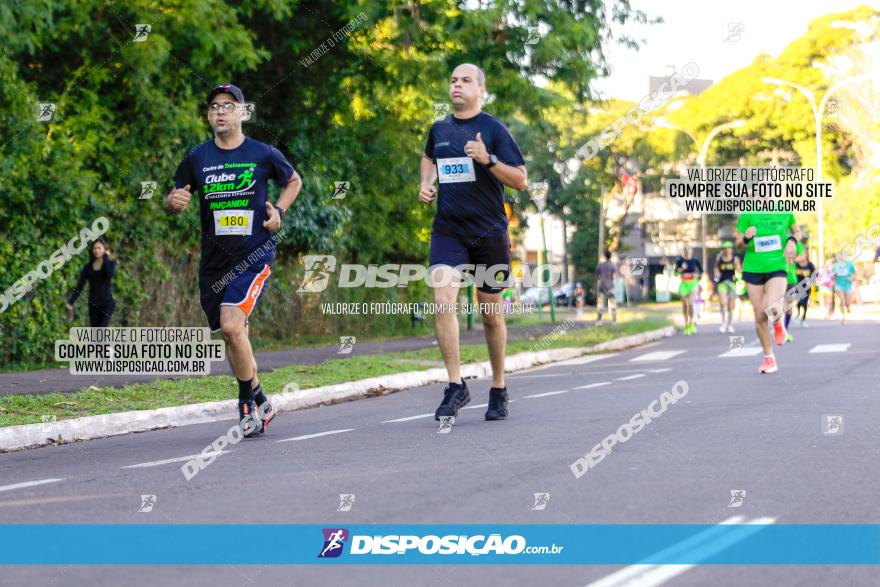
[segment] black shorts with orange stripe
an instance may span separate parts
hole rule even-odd
[[[199,275],[200,293],[200,303],[212,332],[218,332],[221,328],[221,306],[233,306],[242,310],[246,317],[246,322],[260,298],[267,281],[271,273],[271,265],[260,262],[243,268],[239,270],[234,269],[222,275],[202,273]]]

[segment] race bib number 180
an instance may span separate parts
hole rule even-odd
[[[759,253],[780,250],[781,248],[781,240],[779,235],[770,235],[772,236],[756,237],[754,238],[755,246],[755,251]]]
[[[450,183],[471,182],[475,181],[475,175],[472,158],[468,157],[460,158],[446,158],[437,160],[438,176],[439,183]]]
[[[219,236],[224,235],[235,235],[246,236],[252,234],[253,210],[215,210],[214,215],[215,235]]]

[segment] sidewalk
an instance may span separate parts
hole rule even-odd
[[[172,375],[165,376],[159,375],[71,375],[67,367],[11,373],[0,373],[0,395],[27,394],[42,394],[56,392],[73,392],[93,386],[106,387],[121,387],[126,384],[151,382],[159,379],[176,380],[184,377]],[[379,342],[356,342],[350,354],[338,355],[339,345],[308,348],[292,348],[278,351],[260,352],[255,353],[260,372],[268,372],[281,367],[299,364],[315,364],[351,356],[370,355],[404,351],[410,351],[437,346],[434,336],[410,336]],[[570,317],[566,314],[559,313],[555,324],[548,323],[537,326],[508,328],[508,341],[544,336]],[[482,327],[478,319],[472,332],[461,329],[460,338],[462,344],[484,343]],[[213,363],[210,375],[232,375],[227,361]],[[578,321],[574,328],[585,328],[592,325],[593,321]]]

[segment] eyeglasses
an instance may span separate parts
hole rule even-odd
[[[209,105],[209,113],[219,113],[221,110],[230,113],[239,105],[237,103],[231,102],[217,103],[219,102],[214,102]]]

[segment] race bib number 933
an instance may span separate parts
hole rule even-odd
[[[439,183],[450,183],[471,182],[475,181],[475,176],[473,164],[473,160],[469,157],[463,157],[459,158],[446,158],[437,160],[438,176]]]

